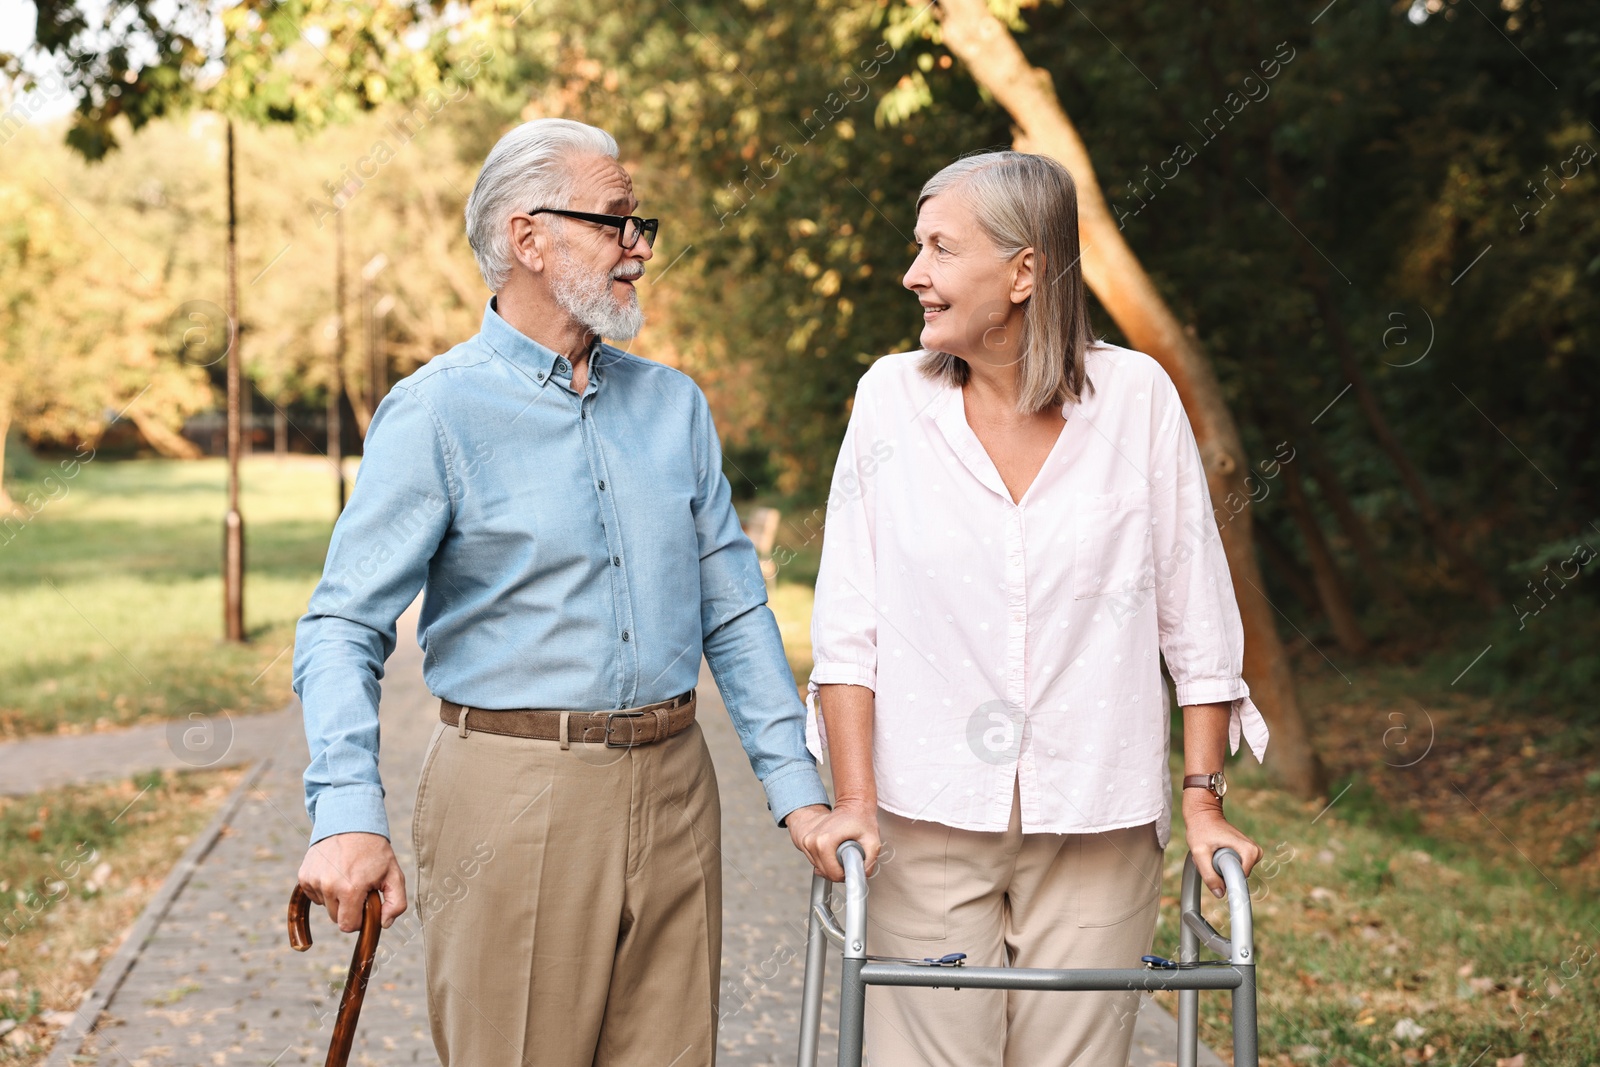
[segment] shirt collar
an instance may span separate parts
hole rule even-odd
[[[486,343],[499,354],[530,374],[538,385],[543,386],[553,377],[571,378],[571,363],[563,356],[529,337],[508,323],[498,314],[495,296],[491,296],[486,305],[481,327],[481,335]],[[599,381],[595,375],[596,357],[602,349],[602,341],[597,337],[590,348],[589,364],[591,380]]]

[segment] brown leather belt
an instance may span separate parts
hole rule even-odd
[[[694,689],[670,700],[633,708],[596,712],[572,712],[536,709],[498,710],[466,707],[441,698],[440,718],[446,725],[457,726],[462,738],[474,731],[561,742],[564,748],[571,742],[602,744],[611,748],[629,748],[652,743],[678,734],[694,723],[697,700]]]

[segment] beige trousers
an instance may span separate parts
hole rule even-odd
[[[720,808],[714,769],[699,726],[654,744],[621,750],[468,731],[468,737],[441,723],[432,737],[419,781],[412,836],[419,866],[415,902],[423,926],[430,1023],[443,1067],[641,1067],[707,1067],[714,1063],[721,945]]]
[[[1003,833],[968,831],[879,811],[884,853],[868,888],[868,953],[918,959],[965,951],[968,965],[1062,968],[1139,966],[1140,957],[1151,950],[1163,865],[1153,824],[1093,834],[1021,834],[1019,800],[1014,798],[1009,829]],[[874,1067],[1117,1067],[1127,1064],[1139,1002],[1138,992],[1035,992],[868,987],[865,1037],[867,1063]]]

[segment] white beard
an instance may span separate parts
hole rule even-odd
[[[629,340],[640,334],[646,319],[638,303],[637,293],[630,290],[625,304],[619,304],[612,291],[612,281],[618,277],[627,277],[631,268],[619,267],[609,272],[593,272],[584,267],[563,248],[558,246],[555,255],[558,269],[552,281],[552,293],[558,305],[583,327],[605,338]]]

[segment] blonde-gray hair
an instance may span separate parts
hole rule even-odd
[[[1030,414],[1077,399],[1092,388],[1085,370],[1085,351],[1093,341],[1082,272],[1075,184],[1066,168],[1050,157],[1013,151],[996,151],[969,155],[943,168],[923,185],[916,204],[918,215],[929,198],[958,189],[971,207],[979,227],[995,245],[1003,262],[1029,247],[1035,252],[1035,282],[1025,305],[1019,342],[1019,411]],[[972,373],[967,361],[948,353],[929,351],[920,362],[921,370],[930,377],[958,387],[966,384]]]

